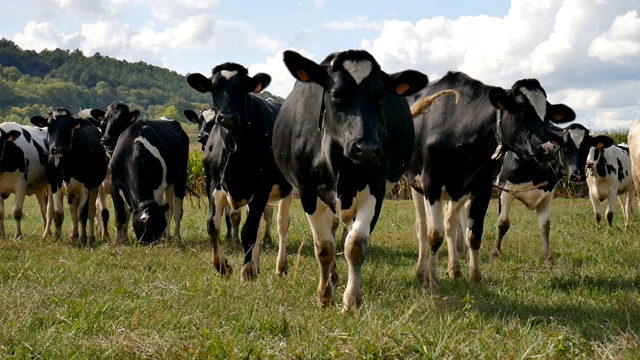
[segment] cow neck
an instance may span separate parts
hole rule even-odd
[[[321,100],[321,106],[319,114],[318,125],[319,130],[323,130],[324,121],[326,109],[325,102],[325,93],[324,88],[322,93]]]
[[[225,126],[220,126],[221,130],[221,132],[224,136],[223,135],[223,140],[225,143],[225,148],[226,146],[231,154],[236,153],[237,149],[237,142],[235,138],[233,136],[231,130],[224,127]]]
[[[504,154],[503,138],[502,127],[502,109],[496,109],[496,128],[497,140],[498,144],[495,151],[491,157],[492,160],[499,160]]]

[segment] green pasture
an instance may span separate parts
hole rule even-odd
[[[486,221],[481,256],[485,281],[475,284],[446,278],[446,246],[442,248],[439,264],[441,279],[436,289],[423,291],[414,274],[417,257],[413,204],[407,200],[384,202],[382,216],[371,238],[369,253],[363,272],[363,306],[356,315],[339,315],[346,278],[345,258],[338,257],[337,266],[341,278],[336,288],[336,306],[326,309],[316,308],[317,265],[313,252],[311,232],[298,200],[294,202],[288,247],[290,270],[286,277],[275,276],[275,244],[262,249],[260,276],[253,282],[239,282],[242,250],[224,246],[235,273],[228,277],[219,276],[211,265],[211,253],[205,227],[207,208],[204,201],[186,199],[182,244],[172,240],[151,247],[117,245],[102,239],[93,247],[79,247],[66,237],[58,242],[40,237],[43,228],[34,197],[27,199],[21,240],[13,241],[12,196],[6,204],[7,237],[0,241],[0,359],[143,359],[258,359],[635,359],[640,358],[640,220],[636,212],[628,229],[624,228],[618,205],[613,228],[595,227],[588,199],[555,199],[552,218],[551,241],[555,264],[543,263],[535,214],[520,204],[514,206],[512,226],[504,242],[502,260],[488,256],[495,237],[496,201],[491,204]],[[66,235],[70,219],[67,213],[63,229]]]

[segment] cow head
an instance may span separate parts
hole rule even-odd
[[[212,128],[215,123],[216,113],[211,109],[201,110],[200,115],[198,115],[192,110],[184,110],[183,113],[184,115],[189,121],[198,125],[198,141],[202,146],[202,150],[204,150],[206,144],[210,133]]]
[[[244,67],[235,63],[224,63],[213,68],[212,72],[212,76],[208,78],[201,74],[197,73],[191,74],[187,76],[187,80],[190,86],[202,93],[210,92],[212,95],[212,110],[216,113],[215,122],[233,131],[237,128],[249,125],[250,120],[245,110],[247,108],[246,104],[252,93],[258,93],[264,89],[270,84],[271,78],[268,74],[263,73],[259,73],[252,77],[248,75],[248,70]]]
[[[588,174],[593,174],[594,169],[597,165],[600,160],[605,149],[613,145],[614,141],[611,137],[603,135],[593,137],[593,135],[586,139],[589,146],[589,150],[586,162],[586,170]]]
[[[73,136],[75,131],[90,125],[89,120],[73,117],[67,109],[62,108],[58,108],[49,113],[47,118],[40,116],[35,116],[30,119],[31,123],[42,128],[47,128],[48,132],[48,139],[50,146],[50,155],[61,157],[68,153],[73,148]]]
[[[492,104],[498,111],[498,136],[505,146],[522,156],[530,156],[535,157],[539,160],[548,160],[553,159],[558,147],[550,141],[550,135],[548,131],[548,122],[563,123],[575,120],[575,114],[571,108],[562,104],[552,105],[547,100],[546,93],[537,80],[533,79],[525,79],[515,82],[510,91],[495,87],[490,90],[489,97]]]
[[[329,55],[320,65],[293,51],[284,51],[284,62],[291,74],[299,81],[319,84],[323,89],[324,114],[320,114],[319,124],[324,130],[341,148],[344,156],[354,163],[365,164],[378,164],[383,155],[382,150],[387,137],[384,106],[387,96],[405,96],[413,94],[423,88],[428,82],[428,77],[420,72],[409,70],[393,74],[384,73],[375,59],[368,52],[359,50],[351,50]]]
[[[101,142],[110,157],[113,152],[119,137],[125,129],[138,119],[140,113],[138,110],[130,111],[129,107],[125,104],[120,102],[115,102],[109,106],[106,112],[103,112],[99,109],[95,109],[91,111],[91,115],[101,122],[102,135]]]
[[[141,203],[133,212],[133,222],[132,226],[136,236],[142,243],[147,244],[153,243],[161,237],[166,228],[167,224],[165,214],[169,208],[169,204],[160,205],[154,200],[148,200]]]
[[[558,143],[561,145],[558,153],[559,161],[566,174],[570,182],[584,182],[586,179],[586,173],[585,173],[587,158],[591,147],[595,141],[607,141],[607,139],[597,137],[593,138],[589,133],[589,129],[578,123],[575,123],[563,128],[552,127],[552,133],[559,137]]]

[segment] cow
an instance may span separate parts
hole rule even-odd
[[[542,161],[552,158],[557,150],[548,131],[548,122],[562,123],[575,119],[575,113],[565,105],[552,105],[547,101],[545,91],[536,79],[525,79],[516,81],[509,90],[487,85],[461,72],[448,72],[444,77],[431,83],[423,90],[408,100],[412,105],[419,99],[446,89],[457,90],[460,94],[460,103],[455,103],[452,97],[446,97],[431,106],[430,111],[414,118],[416,137],[413,156],[405,174],[406,181],[412,188],[412,194],[423,200],[414,200],[417,217],[419,244],[419,254],[416,272],[425,289],[438,282],[437,256],[445,236],[449,252],[448,271],[449,278],[459,278],[461,273],[455,244],[458,214],[470,198],[466,235],[466,243],[469,250],[469,280],[480,281],[482,277],[479,260],[479,253],[485,216],[492,193],[492,181],[500,163],[498,159],[509,149],[522,158],[535,158]],[[452,201],[444,217],[442,201]]]
[[[116,220],[116,242],[128,242],[128,223],[131,212],[133,216],[132,226],[137,239],[144,244],[150,244],[160,239],[163,235],[167,238],[171,238],[170,219],[173,214],[175,227],[174,231],[176,240],[181,241],[180,227],[183,214],[183,202],[186,191],[189,139],[179,123],[173,120],[157,120],[139,119],[140,112],[136,110],[131,111],[126,103],[114,102],[108,107],[106,113],[100,109],[91,110],[93,117],[103,122],[104,130],[101,141],[110,158],[109,167],[111,174],[111,192]]]
[[[19,239],[22,235],[21,225],[23,204],[26,196],[32,195],[36,197],[45,226],[46,226],[46,197],[50,187],[46,174],[45,168],[47,163],[49,147],[47,139],[47,130],[36,127],[20,125],[14,122],[0,123],[0,236],[5,237],[4,215],[5,215],[4,201],[12,192],[15,197],[13,211],[13,216],[15,224],[14,240]]]
[[[627,227],[633,211],[632,205],[635,189],[632,177],[632,167],[629,149],[625,144],[613,145],[613,139],[604,135],[597,138],[606,140],[593,141],[586,163],[587,175],[587,183],[589,190],[589,197],[592,204],[595,221],[598,226],[601,220],[601,202],[607,199],[607,207],[605,214],[608,226],[612,226],[615,198],[617,197],[622,207],[625,227]]]
[[[63,198],[66,193],[70,208],[70,212],[72,220],[71,229],[71,239],[79,239],[82,244],[95,243],[95,231],[94,227],[95,205],[98,192],[98,188],[106,176],[107,166],[105,151],[100,142],[100,132],[85,119],[73,117],[67,109],[61,108],[55,108],[46,118],[39,115],[30,118],[31,123],[42,128],[47,128],[49,147],[48,159],[46,171],[51,188],[47,213],[47,223],[43,237],[49,235],[51,220],[55,223],[55,239],[59,240],[61,236],[61,227],[64,219]],[[82,223],[78,231],[78,220]],[[87,222],[89,227],[87,235]]]
[[[221,250],[219,243],[220,220],[225,205],[229,204],[234,211],[246,205],[248,209],[248,215],[241,231],[241,240],[245,255],[240,275],[242,280],[248,280],[256,277],[259,271],[259,255],[260,243],[257,238],[260,231],[260,221],[268,202],[278,201],[278,217],[277,222],[279,241],[279,248],[276,263],[276,274],[286,274],[288,266],[286,255],[286,239],[289,223],[289,210],[293,195],[292,187],[283,176],[276,165],[272,149],[273,125],[281,105],[271,100],[264,100],[255,95],[268,86],[271,80],[269,74],[261,73],[249,77],[248,69],[239,64],[228,62],[213,67],[211,78],[195,72],[187,76],[187,81],[192,88],[203,93],[211,93],[215,118],[205,147],[204,164],[206,176],[206,189],[210,204],[207,225],[208,233],[212,243],[214,267],[222,274],[232,273],[232,269]]]
[[[630,155],[632,174],[632,178],[636,194],[640,199],[640,118],[633,122],[629,130],[627,141]],[[640,208],[640,201],[639,206]]]
[[[368,241],[378,219],[385,194],[402,176],[411,156],[414,133],[409,106],[404,98],[423,88],[428,82],[427,76],[417,71],[407,70],[392,74],[385,73],[371,54],[361,50],[349,50],[330,54],[320,64],[288,49],[283,56],[284,63],[297,82],[284,103],[275,123],[273,150],[278,166],[287,179],[299,192],[302,205],[313,233],[315,255],[319,265],[319,282],[317,290],[317,304],[323,308],[334,303],[336,241],[335,232],[338,223],[333,221],[337,214],[349,230],[344,245],[344,254],[349,268],[346,288],[343,297],[342,313],[355,312],[362,304],[361,269],[368,252]]]
[[[201,110],[199,114],[192,110],[187,109],[182,112],[185,118],[198,126],[198,141],[201,145],[203,153],[212,127],[215,122],[215,111],[210,109]],[[241,221],[241,210],[232,210],[228,203],[224,209],[225,222],[226,226],[226,234],[225,238],[227,243],[235,245],[240,243],[239,234],[239,229]],[[272,244],[271,231],[271,226],[273,210],[273,206],[267,205],[263,213],[264,227],[264,233],[260,244]]]
[[[511,151],[507,151],[504,157],[501,169],[496,179],[497,186],[500,190],[499,195],[499,210],[496,241],[491,252],[493,257],[502,257],[501,247],[503,239],[510,227],[510,219],[509,215],[512,203],[515,199],[520,200],[528,209],[537,211],[539,229],[541,234],[543,260],[552,262],[549,242],[551,203],[555,186],[565,175],[570,182],[581,183],[586,182],[586,165],[590,147],[598,143],[610,141],[605,136],[591,136],[589,130],[579,123],[574,123],[562,129],[551,125],[550,131],[556,136],[560,146],[555,158],[546,163],[520,157]]]

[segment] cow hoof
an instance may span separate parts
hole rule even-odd
[[[337,286],[337,285],[339,281],[339,276],[336,270],[335,261],[332,265],[331,269],[331,273],[330,278],[331,282],[334,287]]]
[[[483,280],[483,276],[481,272],[479,271],[470,271],[469,276],[469,280],[473,282],[479,282]]]
[[[436,288],[438,284],[438,281],[436,280],[431,279],[429,276],[425,276],[422,283],[422,290],[426,291],[428,290],[432,290]]]
[[[218,261],[214,261],[214,266],[218,272],[222,275],[229,275],[233,272],[232,268],[228,263],[227,259],[223,258],[223,259]]]
[[[454,266],[449,268],[448,269],[448,275],[451,280],[454,280],[462,278],[462,273],[459,267],[460,266]]]
[[[242,267],[241,272],[241,281],[247,281],[254,280],[257,276],[257,271],[253,265],[249,262]]]
[[[317,298],[317,303],[318,307],[325,308],[326,308],[330,307],[334,305],[333,297],[334,293],[333,290],[333,286],[328,285],[326,289],[318,289]]]
[[[341,312],[344,315],[350,313],[354,315],[361,306],[362,302],[362,295],[360,291],[355,291],[353,292],[345,292],[343,300],[344,302]]]
[[[262,240],[261,243],[262,245],[267,246],[271,246],[273,245],[273,241],[271,235],[265,233],[265,235]]]
[[[493,248],[491,252],[491,256],[495,258],[502,258],[502,254],[500,250],[496,248]]]
[[[276,275],[281,276],[287,275],[288,273],[288,265],[286,262],[283,264],[279,264],[277,267],[276,271]]]

